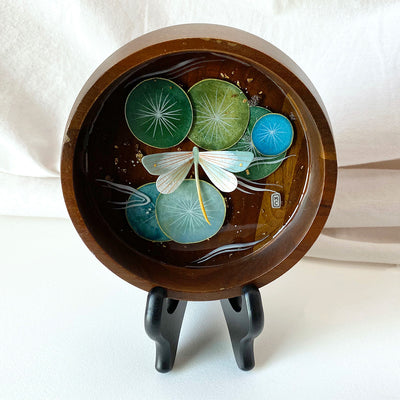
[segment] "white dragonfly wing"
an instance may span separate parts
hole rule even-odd
[[[204,152],[199,152],[199,160],[203,159],[219,167],[231,172],[240,172],[245,170],[253,160],[254,156],[253,152],[241,151],[208,151]]]
[[[185,151],[183,152],[160,153],[147,155],[142,158],[142,163],[145,168],[150,174],[155,175],[161,175],[177,168],[193,158],[193,154],[192,151]]]
[[[159,192],[163,194],[168,194],[174,192],[180,185],[187,175],[192,165],[193,160],[189,159],[184,162],[185,163],[180,164],[175,168],[159,176],[156,182],[156,187]]]
[[[199,162],[205,172],[209,178],[217,188],[224,192],[231,192],[235,190],[238,184],[236,176],[230,172],[225,170],[217,165],[203,158],[199,158]]]

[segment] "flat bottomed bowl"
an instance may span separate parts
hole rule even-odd
[[[337,168],[335,148],[328,119],[321,100],[304,73],[284,54],[264,40],[239,30],[217,25],[191,24],[171,27],[152,32],[132,41],[117,51],[98,68],[84,86],[73,107],[66,128],[62,152],[61,175],[64,197],[71,219],[84,242],[103,264],[123,279],[138,287],[148,291],[157,285],[166,288],[168,297],[187,300],[211,300],[239,296],[244,285],[251,284],[261,288],[285,272],[303,257],[320,233],[327,219],[335,192]],[[146,145],[136,139],[127,126],[124,113],[125,101],[131,90],[140,82],[151,77],[171,79],[186,91],[194,84],[205,78],[216,78],[228,81],[240,87],[250,102],[286,116],[291,120],[294,130],[294,139],[281,166],[273,173],[253,186],[270,191],[248,190],[223,194],[227,205],[226,219],[218,234],[206,241],[185,245],[172,242],[150,242],[135,234],[127,222],[124,211],[114,205],[126,201],[128,196],[106,185],[104,181],[136,188],[149,182],[155,181],[155,177],[148,174],[140,163],[142,155],[166,151],[192,150],[193,144],[187,139],[171,149],[161,150]],[[279,192],[280,204],[275,204],[273,194]]]

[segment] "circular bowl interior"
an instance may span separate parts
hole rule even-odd
[[[246,33],[228,28],[203,25],[190,25],[154,32],[132,42],[118,51],[97,70],[83,89],[77,100],[67,125],[62,154],[62,182],[65,200],[73,223],[84,241],[102,263],[125,280],[145,290],[158,286],[166,287],[169,297],[190,300],[206,300],[238,296],[243,285],[253,284],[260,288],[291,268],[305,253],[318,236],[327,218],[333,199],[336,180],[336,156],[330,127],[321,102],[306,78],[290,59],[262,40]],[[251,104],[266,107],[273,112],[282,114],[289,118],[294,128],[294,139],[281,166],[272,174],[252,185],[223,195],[227,206],[226,218],[220,231],[210,239],[199,243],[183,244],[172,242],[150,242],[135,234],[127,222],[124,204],[130,195],[105,182],[137,188],[142,185],[155,181],[155,177],[148,174],[141,163],[141,156],[165,151],[148,146],[136,139],[128,128],[124,113],[125,102],[131,90],[140,82],[153,76],[172,80],[186,91],[194,84],[206,78],[217,78],[231,82],[240,87]],[[192,150],[193,143],[186,139],[169,151]],[[204,174],[201,179],[208,180]]]

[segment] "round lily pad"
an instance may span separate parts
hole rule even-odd
[[[264,178],[276,171],[277,168],[281,165],[282,161],[286,154],[285,152],[277,156],[268,157],[264,156],[255,148],[251,138],[251,132],[257,120],[267,114],[272,112],[264,107],[255,106],[250,108],[250,118],[248,126],[242,138],[233,146],[228,150],[245,151],[251,151],[254,155],[254,160],[246,170],[235,174],[250,180],[259,180]],[[273,161],[277,160],[277,162]]]
[[[136,138],[144,143],[157,148],[168,148],[179,144],[188,134],[193,122],[193,113],[190,101],[184,90],[172,81],[162,78],[152,78],[143,81],[136,86],[130,93],[127,98],[125,106],[125,115],[128,126],[131,131]]]
[[[200,183],[201,193],[206,213],[209,219],[210,225],[206,222],[200,207],[196,186],[195,179],[185,179],[176,191],[169,194],[160,194],[156,203],[156,217],[162,231],[173,241],[186,244],[201,242],[215,235],[221,228],[225,218],[226,210],[225,201],[221,194],[213,185],[201,180]]]
[[[127,202],[126,217],[129,224],[133,231],[139,236],[145,239],[156,242],[162,242],[171,240],[160,230],[155,214],[155,206],[157,198],[159,194],[154,181],[153,183],[149,183],[142,186],[137,189],[138,190],[148,197],[149,202],[139,205],[133,207],[128,205],[134,194],[131,195]]]
[[[216,79],[205,79],[195,84],[189,89],[188,94],[192,103],[194,115],[193,125],[188,137],[194,143],[198,146],[207,150],[222,150],[230,147],[240,139],[245,131],[249,120],[249,107],[247,99],[243,92],[239,88],[233,84],[228,82]]]
[[[255,147],[262,155],[269,156],[276,156],[286,151],[292,143],[294,134],[293,128],[291,122],[283,115],[275,113],[270,113],[258,119],[255,124],[252,131],[252,140]]]

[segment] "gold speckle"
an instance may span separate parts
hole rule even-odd
[[[241,163],[238,165],[241,167],[244,165]]]
[[[246,103],[247,101],[247,99],[245,99],[244,98],[243,103]]]
[[[236,84],[240,89],[241,87],[239,80],[238,81],[237,79]]]
[[[114,164],[117,165],[119,161],[118,157],[115,157],[114,160]]]
[[[220,75],[223,79],[224,77],[224,73],[221,72]]]
[[[141,161],[143,157],[143,154],[139,149],[136,153],[136,155],[135,155],[138,162],[142,162]]]
[[[114,145],[114,149],[118,149],[120,147],[118,145]]]
[[[249,169],[245,169],[247,170],[245,171],[246,175],[250,175],[250,173]]]
[[[253,81],[253,78],[247,78],[247,82],[250,83]]]
[[[153,167],[157,167],[157,164],[155,163],[154,162]]]
[[[260,95],[264,92],[261,91],[259,91],[258,94]]]

